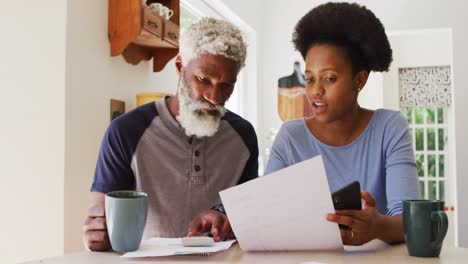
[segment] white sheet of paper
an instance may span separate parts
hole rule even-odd
[[[156,237],[143,241],[138,250],[133,252],[128,252],[120,257],[127,258],[150,257],[172,256],[179,255],[207,255],[228,249],[237,240],[231,240],[227,241],[217,242],[212,246],[204,247],[183,247],[181,238],[163,238]]]
[[[338,225],[326,220],[326,214],[335,212],[321,155],[316,157],[302,162],[270,174],[220,192],[221,199],[226,210],[232,228],[242,249],[248,251],[281,250],[343,250],[343,246]]]

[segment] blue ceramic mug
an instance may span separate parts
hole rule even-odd
[[[147,202],[148,204],[147,194],[143,192],[131,191],[114,191],[106,194],[105,199],[106,221],[109,238],[113,250],[119,252],[128,252],[138,250],[141,241],[146,222],[147,214]]]

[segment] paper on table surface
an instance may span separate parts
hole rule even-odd
[[[343,246],[338,225],[326,220],[326,214],[335,212],[321,155],[313,158],[283,169],[273,173],[220,192],[221,199],[226,210],[232,228],[242,249],[249,251],[278,250],[343,250]]]
[[[147,257],[176,256],[174,255],[207,255],[228,249],[237,240],[231,240],[227,241],[217,242],[212,246],[204,247],[183,247],[181,238],[163,238],[156,237],[143,241],[138,250],[133,252],[128,252],[120,257],[126,258]]]

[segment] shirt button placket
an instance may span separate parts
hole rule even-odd
[[[201,153],[199,149],[197,149],[199,146],[200,145],[196,146],[193,146],[192,150],[195,149],[195,150],[191,153],[193,153],[192,162],[193,160],[192,167],[191,179],[190,179],[192,184],[200,184],[203,182],[202,178],[203,178],[202,174],[203,174],[201,166],[201,161],[200,157]]]

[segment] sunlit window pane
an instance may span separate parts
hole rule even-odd
[[[435,147],[436,142],[435,133],[435,129],[431,128],[430,128],[428,129],[427,130],[427,146],[428,150],[433,150],[437,149]]]
[[[439,155],[439,177],[443,177],[445,176],[444,155]]]
[[[424,120],[424,109],[420,108],[416,108],[415,111],[415,123],[418,124],[423,124]]]
[[[438,111],[437,115],[438,113],[438,122],[439,124],[443,124],[444,122],[444,109],[442,108],[438,108],[437,112]]]
[[[436,171],[436,160],[435,155],[428,155],[428,176],[431,177],[435,177]]]
[[[416,155],[416,160],[417,166],[418,176],[424,176],[424,155]]]
[[[413,111],[411,107],[407,107],[409,108],[406,108],[406,118],[409,124],[413,123],[412,122],[412,113]]]
[[[438,131],[438,146],[439,150],[444,150],[445,141],[444,138],[444,130],[443,128],[439,128]]]
[[[420,181],[420,188],[421,198],[426,199],[425,196],[425,186],[424,181]]]
[[[429,108],[426,111],[426,120],[427,124],[434,124],[435,122],[435,113],[433,109]]]
[[[428,190],[428,195],[429,195],[428,199],[437,199],[437,182],[435,181],[429,181]]]
[[[416,150],[420,151],[424,150],[424,129],[420,128],[419,128],[417,129],[416,130]]]

